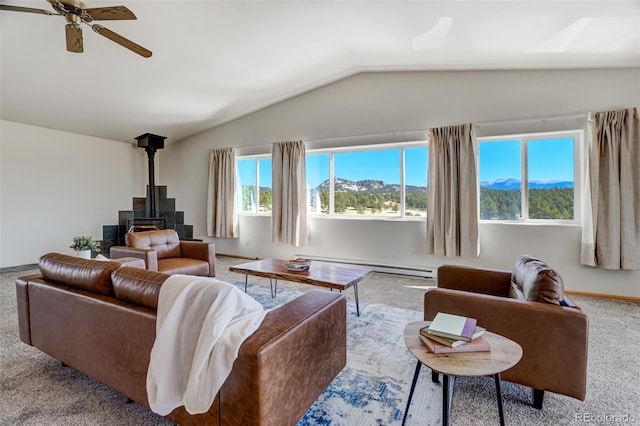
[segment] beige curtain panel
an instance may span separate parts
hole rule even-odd
[[[233,148],[223,148],[210,150],[207,208],[207,235],[220,238],[238,238],[238,223],[236,209],[236,200],[235,193],[236,189],[235,166],[235,154]]]
[[[451,257],[459,256],[466,257],[479,257],[478,223],[477,178],[477,144],[470,124],[429,129],[428,199],[427,208],[427,254]]]
[[[640,270],[640,124],[637,108],[594,113],[590,120],[589,151],[590,209],[586,213],[583,223],[582,254],[581,260],[583,264],[604,269]]]
[[[293,141],[289,142],[274,143],[272,150],[272,242],[297,246],[309,244],[306,190],[306,166],[305,159],[306,151],[303,141]]]

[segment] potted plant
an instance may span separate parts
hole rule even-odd
[[[75,236],[73,239],[73,243],[69,247],[76,251],[76,255],[79,257],[90,259],[92,251],[99,251],[98,243],[90,236]]]

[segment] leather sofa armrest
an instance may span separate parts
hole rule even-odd
[[[110,258],[114,260],[125,257],[131,257],[143,259],[145,261],[146,269],[153,271],[158,271],[157,252],[152,249],[138,248],[123,246],[112,246],[110,249]]]
[[[268,313],[258,330],[243,343],[231,373],[220,392],[222,425],[247,425],[251,424],[274,425],[295,424],[343,368],[346,364],[346,300],[344,295],[336,292],[311,291]]]
[[[202,260],[209,263],[209,277],[215,277],[215,244],[211,243],[196,241],[180,241],[181,253],[181,257]]]
[[[587,360],[588,352],[588,317],[579,309],[537,302],[532,302],[448,289],[435,288],[427,291],[424,296],[424,320],[432,320],[436,313],[440,311],[476,318],[479,326],[513,340],[520,344],[523,349],[523,357],[518,364],[503,374],[504,379],[538,389],[559,393],[583,400],[586,394]]]
[[[453,265],[441,265],[437,271],[437,287],[444,288],[505,297],[509,296],[509,290],[511,282],[511,272],[503,270],[471,267],[467,266]]]
[[[15,280],[17,305],[19,333],[20,340],[27,344],[32,345],[31,334],[30,313],[28,283],[33,280],[38,279],[42,279],[42,274],[35,274],[33,275],[20,277]]]

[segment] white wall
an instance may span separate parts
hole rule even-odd
[[[132,144],[74,134],[6,121],[0,121],[0,268],[35,263],[40,256],[48,252],[73,253],[68,247],[74,235],[90,235],[97,239],[102,239],[102,225],[117,224],[119,210],[131,210],[133,196],[144,196],[147,180],[146,154]]]
[[[404,131],[468,122],[472,123],[560,116],[639,106],[640,94],[640,69],[604,70],[363,73],[293,98],[169,146],[166,151],[161,175],[176,197],[177,208],[185,211],[185,223],[194,224],[194,235],[207,240],[205,223],[208,164],[208,153],[211,148],[263,145],[262,152],[269,152],[271,142],[301,138],[307,140]],[[486,224],[480,225],[481,255],[479,259],[444,259],[425,255],[425,222],[410,222],[375,220],[362,221],[321,218],[311,220],[312,243],[304,249],[270,243],[270,219],[263,217],[242,217],[240,223],[240,240],[215,239],[217,252],[255,257],[286,257],[299,253],[412,266],[437,266],[445,262],[452,262],[510,269],[519,254],[526,253],[543,258],[562,273],[567,290],[640,297],[640,272],[601,271],[579,265],[580,228],[575,226],[506,225]],[[520,125],[518,131],[548,130],[556,124],[564,127],[568,123],[550,122]],[[505,130],[496,125],[494,129],[481,128],[484,133]]]

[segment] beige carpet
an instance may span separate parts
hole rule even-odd
[[[131,425],[151,425],[172,424],[138,405],[126,403],[126,398],[89,379],[33,348],[20,342],[17,336],[14,279],[29,272],[0,273],[0,425]],[[636,303],[581,297],[573,297],[590,318],[589,372],[587,398],[584,402],[563,396],[547,393],[542,411],[530,407],[530,390],[510,383],[502,384],[507,424],[547,425],[584,424],[585,417],[595,424],[624,424],[618,420],[640,423],[640,401],[637,390],[640,367],[637,345],[640,340],[640,306]],[[373,315],[372,310],[378,303],[421,312],[423,287],[434,284],[428,280],[373,274],[359,285],[362,316]],[[456,380],[451,413],[452,425],[497,424],[497,413],[493,381],[485,378]],[[228,267],[246,260],[220,257],[217,264],[217,278],[232,282],[244,282],[244,276],[229,272]],[[434,396],[427,391],[429,376],[424,368],[414,399],[414,405],[428,403]],[[434,425],[434,419],[419,417],[420,407],[412,407],[408,425]],[[280,282],[279,288],[309,292],[316,287]],[[406,400],[397,403],[400,415],[397,420],[379,424],[399,424]],[[250,277],[249,282],[255,285],[269,286],[268,280]],[[353,292],[350,288],[345,292],[349,300],[353,300]],[[411,377],[402,377],[402,383],[410,382]],[[337,419],[329,424],[340,425]],[[413,371],[413,363],[407,371]]]

